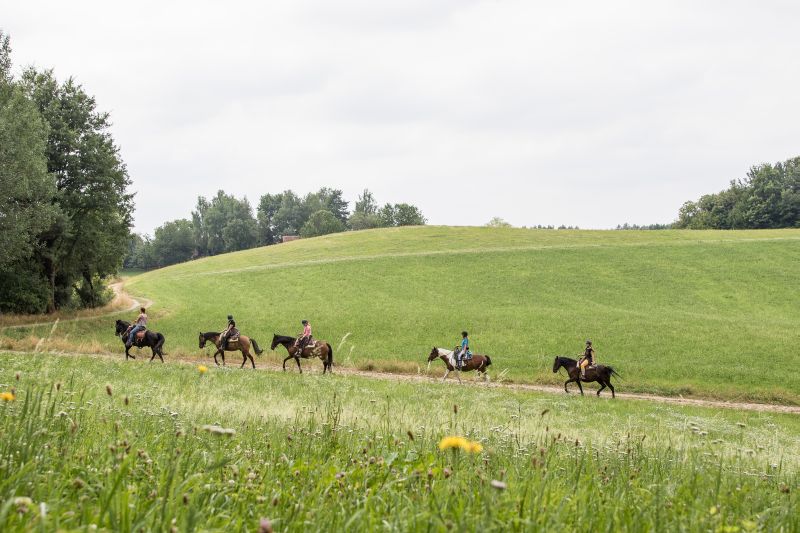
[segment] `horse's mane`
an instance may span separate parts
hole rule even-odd
[[[567,357],[561,356],[557,356],[557,358],[560,362],[564,363],[563,362],[577,363],[577,361],[578,360]]]
[[[295,341],[295,337],[288,336],[282,335],[274,334],[274,341],[279,342],[277,343],[285,342],[289,342],[289,341],[293,342]]]
[[[444,356],[447,360],[451,366],[456,367],[456,362],[454,356],[454,352],[455,351],[437,347],[436,349],[440,356]]]
[[[202,333],[202,336],[206,339],[208,340],[209,339],[216,336],[219,336],[220,334],[219,332],[215,332],[212,331],[208,332]]]

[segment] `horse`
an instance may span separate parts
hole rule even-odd
[[[556,356],[553,367],[553,372],[556,374],[561,367],[566,368],[569,378],[564,384],[565,392],[569,392],[566,385],[572,382],[577,382],[582,396],[584,394],[581,382],[599,382],[601,386],[596,395],[599,396],[601,391],[606,387],[610,388],[612,394],[612,398],[615,398],[615,390],[611,382],[612,375],[620,376],[612,367],[600,365],[585,368],[585,377],[581,377],[580,371],[576,360],[569,358]]]
[[[199,348],[203,349],[208,341],[213,343],[217,349],[213,355],[215,363],[218,367],[217,355],[221,354],[223,366],[225,366],[225,351],[240,351],[243,356],[243,361],[240,368],[243,368],[249,358],[253,369],[256,369],[253,357],[250,353],[250,346],[252,345],[256,354],[260,355],[264,352],[259,347],[255,339],[250,338],[244,335],[239,335],[238,340],[228,340],[224,348],[219,345],[220,332],[199,332]]]
[[[490,357],[486,355],[473,354],[471,359],[464,359],[459,372],[455,358],[455,352],[441,348],[434,347],[428,357],[428,370],[430,367],[430,362],[438,358],[445,362],[447,369],[442,379],[443,383],[451,371],[458,371],[456,375],[460,383],[460,371],[468,371],[477,370],[487,382],[490,378],[486,372],[488,366],[492,364]]]
[[[283,360],[283,370],[286,371],[285,364],[289,359],[294,358],[301,374],[302,370],[300,363],[300,358],[310,358],[317,357],[321,359],[323,363],[323,375],[329,370],[332,374],[333,359],[333,350],[331,346],[327,341],[314,339],[312,343],[303,348],[302,353],[298,353],[299,351],[295,345],[296,338],[292,337],[274,334],[271,349],[275,350],[278,345],[282,345],[287,351],[289,355]]]
[[[151,363],[157,354],[163,364],[164,361],[163,356],[163,346],[166,338],[160,333],[147,330],[137,332],[137,338],[135,339],[134,346],[139,347],[150,347],[152,352]],[[125,346],[126,361],[129,358],[135,359],[135,356],[129,353],[129,348],[127,344],[127,337],[124,335],[130,326],[130,322],[116,319],[115,335],[119,336]]]

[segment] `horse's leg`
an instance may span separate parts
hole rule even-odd
[[[449,368],[448,370],[447,368],[446,371],[442,379],[442,382],[444,382],[450,372]]]
[[[254,360],[251,353],[250,354],[249,349],[246,353],[251,362],[253,370],[254,369],[256,368],[255,365]]]
[[[569,392],[567,388],[567,384],[573,381],[573,379],[568,379],[564,384],[564,388],[566,393],[570,393]]]
[[[243,361],[241,365],[240,364],[240,368],[243,368],[247,361],[247,354],[246,352],[242,350],[241,352],[243,357]]]
[[[300,373],[302,374],[302,370],[300,362],[300,358],[297,356],[295,356],[295,360],[296,362]]]
[[[580,391],[580,392],[583,397],[584,394],[584,390],[583,392],[582,385],[580,379],[577,379],[576,382],[578,384]]]
[[[151,358],[149,362],[152,362],[154,359],[156,355],[156,352],[154,348],[152,346],[151,348],[152,354]]]
[[[601,392],[605,387],[606,389],[606,384],[602,381],[598,381],[600,384],[601,385],[596,394],[599,398]]]
[[[293,357],[290,353],[283,361],[283,371],[286,371],[285,365],[286,361],[287,361]]]
[[[213,355],[214,360],[216,365],[219,366],[219,363],[217,359],[217,355],[218,351],[215,351]]]
[[[610,378],[607,383],[612,393],[612,399],[615,398],[615,391],[614,387],[611,383]]]
[[[457,369],[456,372],[456,374],[459,384],[463,383],[460,377],[460,375],[461,371]]]

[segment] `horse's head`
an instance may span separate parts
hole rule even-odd
[[[201,331],[199,334],[199,348],[202,349],[204,348],[207,341],[206,337],[205,336]]]
[[[440,357],[440,354],[437,347],[433,347],[433,348],[429,355],[427,360],[429,363],[436,359]]]
[[[554,362],[553,369],[553,373],[557,373],[560,368],[562,363],[561,362],[560,358],[557,356],[556,355]]]
[[[276,334],[274,334],[270,349],[274,351],[279,344],[280,344],[279,340],[280,336]]]
[[[119,319],[117,321],[116,319],[115,330],[116,336],[119,336],[125,332],[129,324]]]

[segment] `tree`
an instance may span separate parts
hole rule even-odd
[[[258,243],[261,245],[269,245],[279,243],[274,220],[277,213],[281,206],[282,194],[265,194],[260,199],[257,211],[258,233]]]
[[[49,127],[45,151],[48,171],[55,179],[55,193],[51,199],[56,214],[47,228],[40,233],[36,256],[49,285],[48,312],[70,302],[74,289],[82,289],[78,292],[83,307],[103,304],[104,287],[97,280],[117,271],[125,254],[132,222],[133,196],[126,191],[130,181],[124,164],[109,132],[109,114],[97,111],[95,100],[71,79],[59,84],[51,71],[28,70],[23,74],[22,83],[28,96],[34,103]]]
[[[505,228],[512,227],[512,225],[503,219],[499,217],[493,217],[489,222],[484,225],[488,227],[499,228]]]
[[[194,230],[192,222],[186,219],[181,219],[173,221],[167,222],[155,230],[155,237],[152,242],[154,266],[161,267],[186,261],[192,258],[196,250],[194,238]]]
[[[0,31],[0,251],[0,274],[12,268],[21,260],[27,260],[33,253],[37,234],[52,223],[55,212],[51,202],[55,190],[53,178],[48,174],[45,153],[47,138],[47,128],[33,103],[28,99],[20,86],[14,81],[10,71],[11,66],[9,38]]]
[[[404,226],[425,225],[427,221],[419,209],[415,206],[404,203],[394,205],[395,216],[394,218],[396,226]]]
[[[280,206],[275,214],[273,218],[275,237],[279,239],[286,235],[299,235],[300,229],[305,222],[306,218],[304,215],[302,203],[300,199],[295,193],[290,190],[286,190],[281,195],[281,199]]]
[[[215,255],[254,247],[258,241],[258,224],[253,216],[252,209],[246,198],[240,200],[220,190],[210,201],[199,196],[196,210],[192,212],[192,225],[196,248],[199,255]]]
[[[382,221],[378,214],[378,206],[372,194],[368,189],[364,189],[355,204],[354,211],[349,218],[348,222],[351,229],[356,230],[361,230],[382,227]]]
[[[318,236],[345,231],[345,226],[334,213],[327,210],[321,210],[312,214],[300,230],[300,235],[305,238]]]

